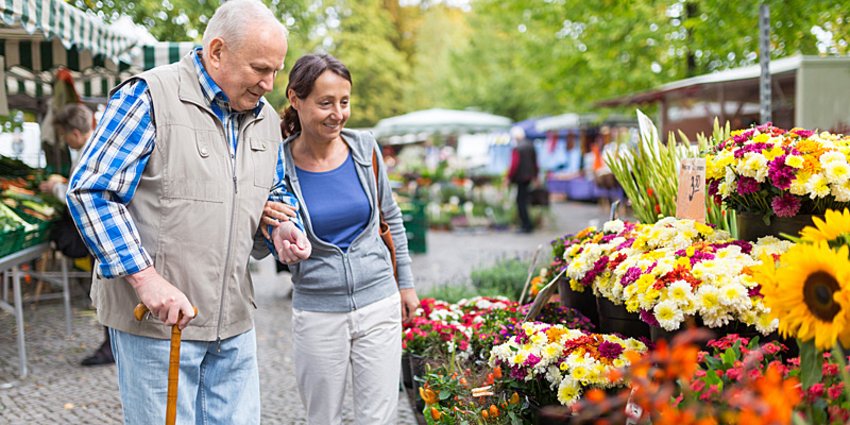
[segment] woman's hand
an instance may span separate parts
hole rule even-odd
[[[401,298],[401,303],[402,323],[408,323],[412,320],[416,313],[416,311],[420,305],[420,301],[416,293],[415,288],[407,288],[399,290]]]
[[[261,222],[261,231],[264,237],[271,239],[267,229],[268,224],[276,228],[280,222],[289,221],[290,217],[295,217],[297,213],[297,209],[287,204],[281,203],[279,202],[267,201],[264,207]]]

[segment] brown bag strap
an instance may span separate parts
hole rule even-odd
[[[376,198],[379,210],[380,218],[382,222],[384,221],[383,216],[379,186],[379,182],[380,182],[378,165],[377,160],[377,154],[376,150],[373,150],[372,161],[373,171],[375,180],[376,188]]]
[[[377,151],[373,149],[372,162],[376,188],[376,197],[379,213],[380,222],[379,223],[379,234],[389,251],[394,276],[397,284],[398,284],[398,273],[397,262],[394,243],[389,225],[384,218],[381,202],[379,170],[378,168]]]

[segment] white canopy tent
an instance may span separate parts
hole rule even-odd
[[[451,134],[467,134],[506,131],[510,129],[512,122],[510,118],[481,112],[474,111],[439,109],[429,109],[380,120],[373,130],[375,136],[380,139],[386,139],[394,136],[417,135],[424,138],[432,134],[446,135]]]

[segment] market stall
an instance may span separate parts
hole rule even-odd
[[[122,80],[137,72],[174,61],[194,47],[194,43],[160,43],[126,19],[111,26],[61,0],[30,1],[0,3],[0,115],[7,115],[10,110],[24,111],[42,122],[35,135],[40,141],[49,170],[69,170],[68,148],[53,134],[50,116],[53,109],[65,103],[83,101],[92,106],[105,103],[109,90]],[[48,252],[55,256],[47,235],[62,203],[55,205],[37,193],[37,184],[46,174],[44,169],[33,168],[11,158],[0,156],[0,267],[2,290],[1,308],[14,314],[16,318],[20,376],[27,376],[26,350],[22,304],[28,301],[22,293],[22,267],[37,259],[41,259]],[[29,268],[25,273],[29,278],[61,287],[61,294],[39,294],[40,286],[34,299],[62,298],[65,304],[67,331],[71,335],[69,265],[66,257],[56,254],[55,270]],[[45,162],[37,159],[38,167],[45,167]]]

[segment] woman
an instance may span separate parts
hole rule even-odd
[[[287,96],[290,103],[283,118],[284,147],[289,187],[298,198],[306,232],[313,247],[311,258],[291,266],[293,285],[293,340],[297,384],[311,424],[340,424],[346,379],[349,369],[352,373],[356,424],[395,424],[401,349],[401,322],[409,320],[420,303],[415,292],[401,213],[393,199],[379,147],[371,134],[343,129],[350,115],[351,77],[346,67],[330,55],[307,55],[299,59],[290,72]],[[398,283],[394,275],[390,253],[379,234],[379,204],[385,219],[389,224],[396,251]],[[282,204],[269,204],[266,209],[266,221],[286,220],[287,210]],[[373,154],[377,160],[379,178],[374,177]]]

